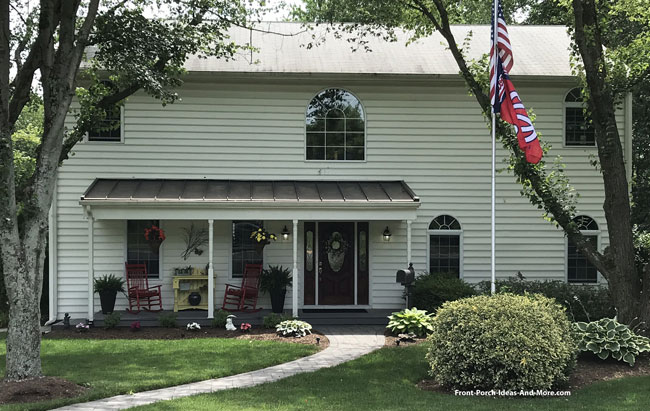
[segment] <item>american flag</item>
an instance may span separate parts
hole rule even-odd
[[[489,69],[490,73],[490,98],[494,113],[500,112],[500,105],[504,97],[504,90],[498,83],[497,79],[498,77],[497,68],[502,68],[506,73],[510,73],[514,63],[511,46],[508,33],[502,8],[499,0],[494,0],[492,8],[492,20],[491,41]],[[496,25],[494,21],[494,7],[496,6],[498,11]],[[498,57],[494,59],[495,42],[496,41],[498,52]],[[495,96],[498,91],[499,99],[495,102]],[[499,59],[501,64],[495,64]]]

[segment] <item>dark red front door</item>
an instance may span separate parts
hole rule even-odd
[[[318,304],[323,305],[354,305],[354,284],[355,268],[354,263],[355,255],[354,222],[323,222],[318,224]]]

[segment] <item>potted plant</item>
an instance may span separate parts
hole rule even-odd
[[[123,279],[111,274],[94,279],[94,292],[99,294],[103,314],[108,314],[114,311],[116,296],[117,292],[125,292],[124,286],[125,284]]]
[[[159,248],[161,244],[166,238],[164,231],[159,227],[155,225],[151,225],[149,228],[145,228],[144,233],[145,240],[149,243],[150,248],[155,254],[159,254]]]
[[[260,279],[260,287],[261,291],[269,293],[271,298],[272,312],[277,313],[282,313],[283,311],[287,287],[292,285],[292,280],[290,268],[285,268],[281,266],[274,266],[270,265],[268,269],[263,269]]]
[[[277,237],[275,233],[270,233],[263,227],[251,232],[250,238],[255,240],[255,249],[257,253],[261,255],[265,246],[271,242],[271,240],[276,241]]]

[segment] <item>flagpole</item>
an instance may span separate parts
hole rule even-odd
[[[496,123],[496,113],[492,105],[492,134],[491,179],[491,295],[495,294],[496,290],[496,269],[495,246],[495,207],[496,185]],[[498,33],[497,29],[498,25],[498,0],[494,0],[493,5],[493,24],[492,28],[493,32],[493,64],[496,82],[495,87],[495,96],[494,94],[495,104],[499,97],[498,82]]]

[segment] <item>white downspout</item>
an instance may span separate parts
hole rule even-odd
[[[292,314],[294,317],[298,317],[298,297],[299,281],[297,261],[298,260],[297,256],[298,240],[297,236],[298,232],[298,220],[294,218],[293,223],[293,268],[292,277],[293,281],[292,292]]]
[[[214,220],[209,218],[208,222],[209,228],[209,251],[208,274],[208,319],[214,318],[214,281],[213,258],[213,249],[214,245],[213,237],[214,231],[213,224]]]
[[[626,174],[629,190],[627,191],[631,192],[632,183],[633,161],[633,108],[632,110],[633,102],[633,98],[632,93],[628,92],[625,97],[624,128],[625,126],[624,144],[624,154],[626,169]]]
[[[48,235],[49,251],[48,270],[49,274],[48,283],[49,305],[49,319],[44,325],[50,325],[57,321],[58,309],[57,274],[57,269],[58,265],[57,260],[57,243],[58,239],[57,230],[57,184],[55,181],[52,197],[52,202],[49,213],[49,226]]]
[[[94,319],[94,292],[93,288],[94,274],[94,219],[89,209],[88,211],[88,282],[88,321],[93,323]]]
[[[412,220],[407,220],[407,257],[406,266],[408,267],[409,265],[412,261]]]

